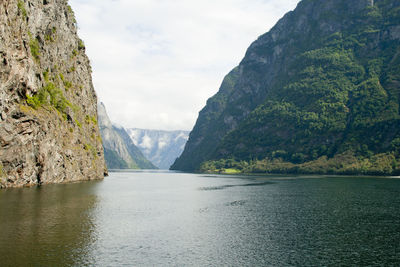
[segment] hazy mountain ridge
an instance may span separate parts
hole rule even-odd
[[[124,128],[114,126],[108,116],[105,107],[103,103],[98,103],[98,118],[100,130],[102,136],[106,162],[109,169],[155,169],[156,167],[146,159],[139,149],[135,146]]]
[[[241,64],[225,77],[219,92],[207,101],[207,106],[201,111],[182,156],[173,164],[172,169],[188,171],[198,170],[209,171],[233,168],[248,172],[284,172],[393,174],[399,172],[400,125],[399,110],[400,64],[400,2],[392,0],[371,1],[367,0],[302,0],[294,11],[287,14],[267,33],[258,38],[249,48]]]
[[[189,131],[173,131],[151,130],[132,128],[127,130],[128,134],[134,143],[151,162],[161,169],[169,169],[169,168],[175,160],[181,154],[188,139]]]

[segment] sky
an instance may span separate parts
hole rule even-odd
[[[172,130],[192,130],[199,112],[205,105],[207,100],[217,92],[225,75],[232,69],[239,64],[250,44],[267,31],[286,13],[295,8],[299,0],[69,0],[78,22],[78,32],[86,46],[86,52],[91,62],[93,73],[93,81],[99,100],[105,104],[109,117],[114,123],[129,128]]]

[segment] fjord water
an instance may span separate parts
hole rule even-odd
[[[203,175],[166,172],[113,172],[105,181],[60,185],[49,185],[38,188],[0,190],[0,236],[1,266],[202,266],[206,265],[255,266],[299,266],[400,265],[400,179],[336,177],[289,177],[277,176],[259,177]]]

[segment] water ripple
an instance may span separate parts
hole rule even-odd
[[[221,190],[233,187],[251,187],[269,185],[274,183],[267,181],[269,182],[255,183],[238,184],[232,185],[223,185],[217,186],[201,187],[197,189],[200,191],[208,191]]]

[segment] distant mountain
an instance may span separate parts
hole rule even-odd
[[[154,165],[144,157],[140,150],[135,146],[124,128],[114,126],[107,115],[105,107],[103,103],[98,103],[98,120],[101,134],[103,141],[104,151],[106,163],[109,169],[157,169]]]
[[[239,66],[232,70],[225,78],[218,93],[209,100],[200,114],[183,153],[175,162],[171,169],[187,171],[222,171],[304,173],[379,174],[400,174],[400,0],[302,0],[294,11],[288,13],[267,33],[259,37],[249,48]]]
[[[143,153],[151,162],[161,169],[169,169],[169,168],[175,160],[181,154],[188,139],[189,133],[188,131],[170,131],[152,130],[138,129],[134,128],[132,129],[126,129],[130,137],[134,143]]]

